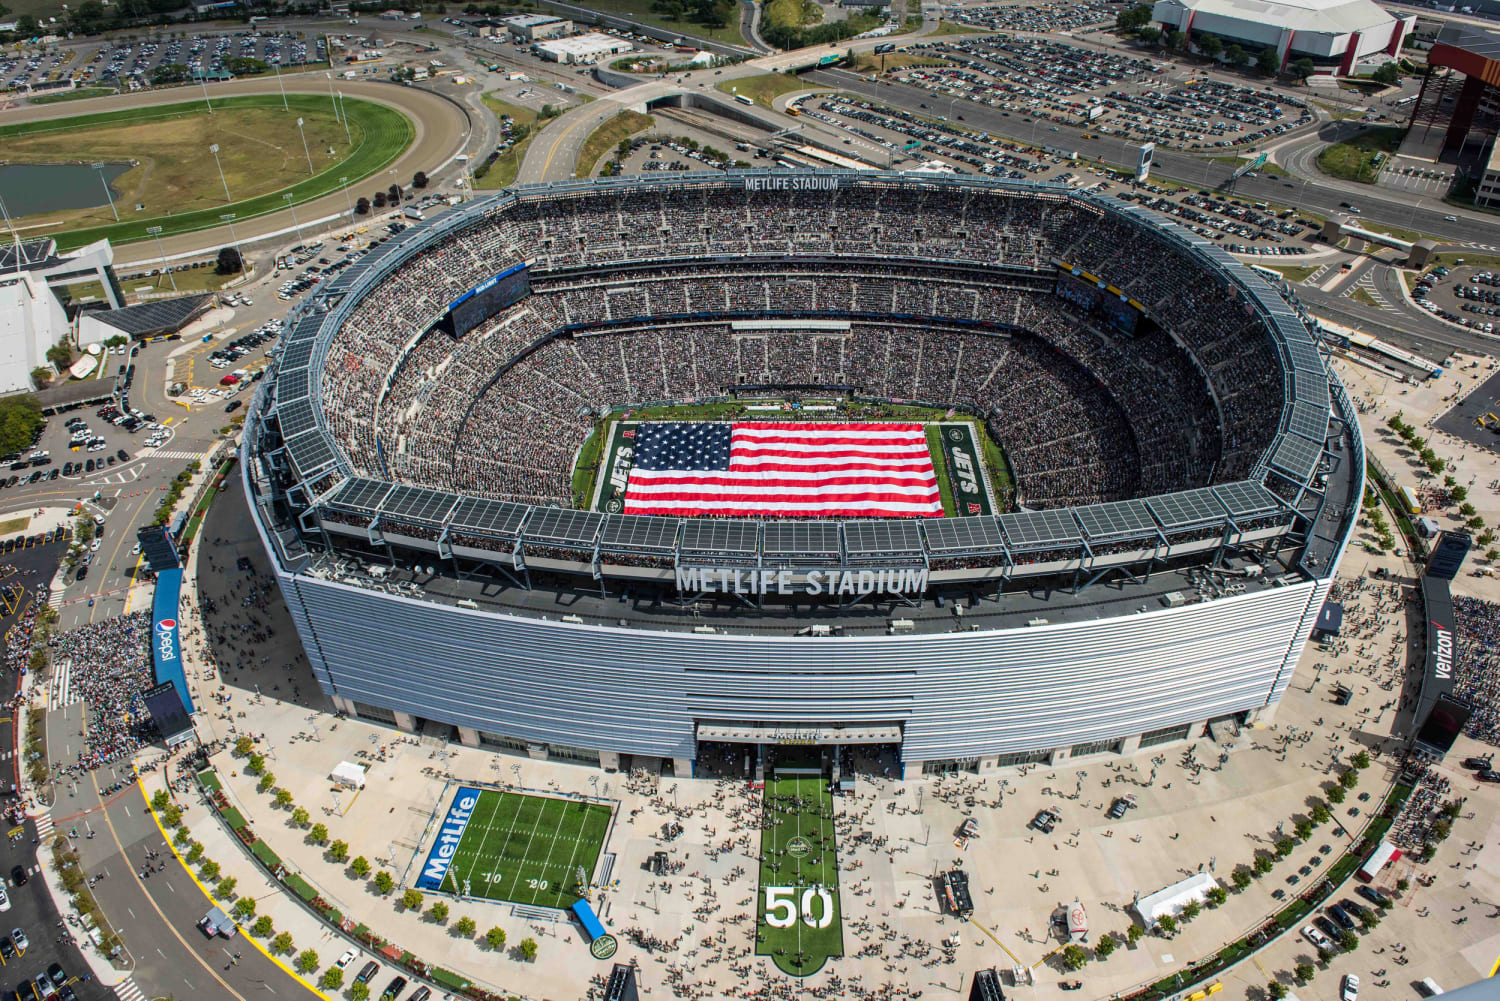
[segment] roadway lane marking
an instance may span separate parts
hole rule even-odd
[[[171,886],[170,881],[164,880],[170,892],[176,893],[175,888]]]

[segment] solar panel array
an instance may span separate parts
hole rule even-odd
[[[449,525],[456,532],[577,547],[593,546],[664,554],[676,547],[685,553],[780,557],[843,551],[852,559],[989,552],[1083,545],[1084,539],[1157,538],[1158,531],[1223,523],[1227,518],[1286,513],[1288,508],[1257,479],[1157,497],[1063,510],[929,521],[769,522],[640,518],[528,506],[406,486],[386,493],[377,514],[384,519]],[[287,456],[296,474],[303,479],[353,471],[323,428],[319,390],[323,360],[333,336],[359,302],[405,260],[452,232],[469,228],[520,202],[592,192],[628,192],[641,181],[628,179],[566,181],[534,192],[524,188],[482,199],[427,226],[412,229],[376,248],[321,289],[289,325],[280,347],[271,406],[279,418]],[[1010,190],[1073,199],[1137,221],[1212,268],[1246,300],[1252,300],[1265,317],[1290,383],[1280,434],[1262,459],[1262,470],[1306,486],[1318,472],[1331,397],[1328,376],[1314,340],[1293,309],[1264,283],[1246,281],[1244,268],[1222,248],[1149,211],[1042,184],[964,177],[917,179],[835,172],[843,183]],[[328,502],[346,508],[356,500],[370,508],[374,481],[350,480]],[[669,180],[676,189],[714,188],[737,183],[718,172],[688,173]]]

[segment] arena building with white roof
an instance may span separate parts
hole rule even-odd
[[[1123,753],[1271,718],[1327,595],[1363,496],[1364,451],[1353,409],[1307,316],[1222,249],[1154,213],[1059,185],[883,173],[752,171],[579,181],[514,188],[410,229],[368,254],[297,307],[248,412],[241,453],[245,494],[316,678],[340,711],[477,745],[613,768],[643,763],[690,775],[703,754],[780,744],[872,745],[903,770],[977,769]],[[869,407],[911,402],[968,413],[1004,448],[1015,477],[1019,509],[970,517],[788,520],[646,516],[576,508],[571,472],[603,417],[644,406],[723,404],[810,395]]]
[[[1348,75],[1361,60],[1382,54],[1395,58],[1415,22],[1415,15],[1396,16],[1370,0],[1156,0],[1151,18],[1165,30],[1178,30],[1187,35],[1190,44],[1205,35],[1215,35],[1227,44],[1237,44],[1251,52],[1271,47],[1277,52],[1282,67],[1304,57],[1312,60],[1318,73]]]

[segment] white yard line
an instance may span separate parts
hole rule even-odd
[[[583,838],[581,837],[573,837],[574,846],[565,869],[565,876],[572,871],[577,851]],[[594,815],[592,808],[585,810],[585,817]],[[586,834],[587,830],[587,825],[586,821],[580,831],[580,834]],[[590,881],[593,875],[592,869],[586,875]],[[586,896],[588,885],[585,883],[583,896]]]
[[[530,856],[530,847],[541,821],[547,810],[546,804],[553,801],[545,798],[543,807],[539,812],[538,817],[528,837],[527,845],[523,854],[526,858]],[[518,867],[515,879],[519,879],[521,866]],[[511,894],[505,895],[510,899],[515,899]],[[534,904],[535,897],[535,893],[533,893],[532,903]]]
[[[556,846],[560,838],[555,835],[549,839],[549,849],[547,857],[542,866],[542,873],[545,878],[551,864],[550,860],[552,853]],[[563,805],[563,819],[566,820],[567,806],[567,801],[559,800]],[[534,888],[532,902],[533,906],[535,903],[536,895],[540,888]],[[574,852],[576,855],[577,840],[578,839],[574,838]]]
[[[499,811],[499,807],[503,799],[503,793],[497,793],[495,797],[495,805],[492,811],[490,822],[485,825],[485,836],[481,837],[478,843],[479,847],[472,851],[472,858],[464,880],[469,883],[472,891],[472,876],[474,869],[483,857],[483,847],[487,839],[494,818]],[[469,828],[465,827],[465,835],[467,836]],[[462,889],[460,885],[460,896]]]

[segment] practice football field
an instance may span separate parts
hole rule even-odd
[[[598,804],[483,789],[440,887],[450,893],[545,907],[567,908],[579,899],[577,869],[581,866],[587,881],[592,879],[610,824],[610,808]]]
[[[837,861],[832,798],[821,775],[785,775],[768,779],[764,792],[764,816],[767,822],[762,835],[756,954],[769,957],[780,970],[794,976],[809,976],[822,968],[828,958],[843,955]]]

